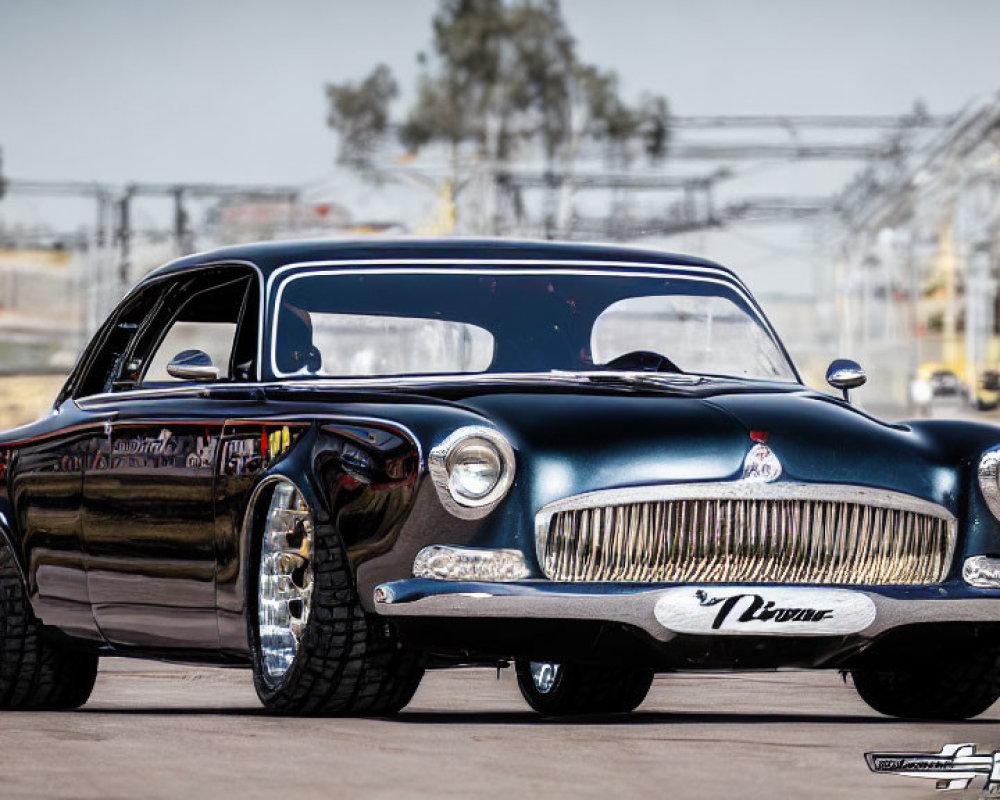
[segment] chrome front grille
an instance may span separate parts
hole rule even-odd
[[[955,542],[955,518],[944,508],[908,495],[854,486],[785,483],[755,484],[738,482],[640,487],[591,493],[561,500],[544,507],[536,517],[536,545],[544,575],[554,581],[584,581],[831,584],[852,585],[920,585],[941,582],[950,568]]]

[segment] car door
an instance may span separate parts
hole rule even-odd
[[[102,641],[90,605],[83,540],[83,472],[96,469],[107,437],[108,410],[101,408],[82,408],[73,399],[78,395],[98,395],[107,388],[100,375],[110,371],[138,325],[159,302],[162,287],[150,286],[133,293],[102,326],[84,352],[56,402],[54,412],[35,423],[6,435],[0,455],[0,476],[6,479],[10,503],[16,522],[34,612],[44,623],[79,638]]]
[[[47,625],[54,626],[78,638],[100,640],[91,609],[87,587],[81,535],[82,484],[83,466],[88,457],[99,449],[104,426],[100,418],[60,409],[61,413],[33,427],[30,438],[14,441],[0,468],[0,477],[9,478],[11,506],[15,514],[34,613]]]
[[[228,407],[205,391],[205,383],[243,381],[256,372],[257,279],[244,267],[217,267],[180,277],[167,287],[157,308],[140,323],[109,378],[112,391],[82,404],[110,414],[100,456],[84,474],[84,544],[88,589],[95,620],[106,640],[117,646],[157,650],[216,651],[219,645],[215,592],[214,487],[218,449]],[[217,381],[172,376],[166,366],[179,352],[193,350],[209,354],[220,373]]]

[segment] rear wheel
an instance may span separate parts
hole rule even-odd
[[[44,709],[67,709],[79,707],[88,700],[96,680],[98,660],[96,653],[61,646],[46,637],[43,627],[32,611],[14,556],[6,544],[0,544],[0,708],[9,710]]]
[[[518,661],[515,665],[519,689],[531,708],[540,713],[551,715],[622,713],[633,711],[645,698],[651,685],[653,674],[650,670],[575,664]]]
[[[852,670],[852,677],[859,695],[873,709],[889,716],[919,719],[952,720],[966,719],[984,713],[1000,696],[1000,649],[993,647],[981,651],[939,655],[887,669],[871,668]]]
[[[365,613],[358,599],[347,557],[337,534],[330,525],[317,525],[300,492],[288,481],[280,480],[267,487],[271,497],[262,504],[255,549],[256,578],[248,599],[248,618],[255,686],[265,707],[277,713],[303,715],[383,715],[395,713],[409,703],[424,672],[419,654],[403,647],[385,624]]]

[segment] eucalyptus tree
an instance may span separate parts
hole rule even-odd
[[[432,22],[432,53],[418,56],[421,67],[413,103],[398,126],[398,139],[412,153],[434,143],[448,147],[453,187],[462,188],[473,174],[488,176],[488,189],[483,199],[485,224],[495,232],[503,215],[498,205],[506,199],[516,216],[522,205],[512,164],[542,154],[546,179],[543,217],[547,235],[568,226],[574,167],[590,144],[597,144],[609,168],[627,169],[640,152],[654,162],[665,157],[669,143],[669,108],[664,97],[648,95],[635,108],[622,99],[616,73],[583,62],[556,0],[442,0]],[[389,103],[396,97],[396,84],[382,65],[362,81],[328,85],[329,123],[340,135],[342,162],[367,167],[376,146],[386,138]]]

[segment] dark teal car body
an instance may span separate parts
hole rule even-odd
[[[280,242],[224,249],[181,259],[150,274],[131,292],[86,350],[49,417],[0,437],[0,532],[17,566],[27,601],[48,638],[76,651],[261,665],[261,527],[276,486],[284,481],[298,492],[320,544],[327,533],[347,561],[340,597],[367,631],[413,656],[408,675],[432,665],[521,663],[646,672],[691,668],[833,667],[868,675],[888,673],[933,641],[954,652],[1000,646],[1000,588],[964,573],[967,559],[1000,557],[1000,523],[990,508],[983,457],[1000,445],[1000,429],[992,425],[940,420],[887,424],[840,398],[804,386],[759,308],[734,273],[702,259],[622,248],[499,241]],[[700,373],[654,353],[599,364],[571,328],[586,323],[582,341],[614,292],[588,316],[589,294],[574,294],[552,322],[545,291],[511,298],[519,270],[559,286],[565,273],[582,282],[652,275],[732,294],[788,369],[783,379]],[[390,318],[412,305],[420,318],[476,324],[494,335],[493,366],[465,373],[339,376],[319,374],[311,337],[322,314],[364,315],[371,295]],[[217,377],[150,381],[153,356],[176,321],[234,328],[230,360]],[[461,430],[492,451],[471,466],[469,481],[492,469],[508,482],[494,502],[481,506],[454,504],[444,442]],[[346,278],[319,306],[312,288],[296,293],[290,279],[321,274]],[[315,596],[308,621],[292,600],[299,654],[317,636],[304,626],[330,610]],[[284,711],[284,671],[268,677],[257,675],[262,698]],[[319,587],[322,559],[312,555],[310,578],[295,591]],[[748,472],[751,455],[769,461],[771,473]],[[358,710],[333,700],[319,709]],[[717,616],[728,597],[733,614]]]

